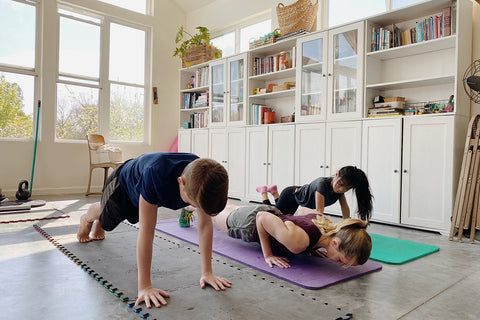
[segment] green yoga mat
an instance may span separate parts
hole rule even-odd
[[[439,251],[439,246],[424,244],[412,241],[394,238],[376,234],[370,234],[372,241],[372,249],[370,259],[373,260],[390,264],[402,264],[406,262],[414,260],[437,251]]]

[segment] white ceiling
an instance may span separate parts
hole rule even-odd
[[[174,0],[182,9],[183,11],[187,13],[195,10],[211,3],[215,2],[215,0]]]

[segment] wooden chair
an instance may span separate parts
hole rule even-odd
[[[110,168],[114,169],[123,163],[123,161],[115,162],[103,162],[97,163],[93,161],[92,153],[96,152],[96,150],[105,144],[105,140],[103,136],[98,134],[86,134],[88,144],[90,165],[90,169],[88,185],[87,190],[85,194],[87,196],[93,194],[102,194],[100,193],[90,192],[92,173],[93,169],[98,168],[104,168],[104,186],[108,177],[108,172]]]

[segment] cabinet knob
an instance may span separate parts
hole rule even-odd
[[[397,173],[399,171],[396,169],[395,168],[394,173]]]
[[[407,170],[405,169],[404,168],[403,173],[407,173]]]
[[[268,165],[265,163],[263,163],[263,165]]]
[[[326,77],[326,74],[322,74],[323,77]]]
[[[324,166],[322,165],[320,165],[320,168],[324,168]]]
[[[328,164],[326,167],[325,165],[325,168],[329,168]]]
[[[332,76],[332,74],[330,73],[328,73],[328,76]]]
[[[271,165],[271,163],[268,163],[268,165]]]

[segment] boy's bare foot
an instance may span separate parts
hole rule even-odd
[[[93,222],[89,222],[86,218],[86,214],[83,214],[80,219],[80,223],[79,228],[77,235],[77,238],[79,242],[84,243],[89,242],[92,240],[89,235],[92,228],[92,226]]]
[[[101,226],[98,220],[94,223],[92,235],[90,238],[92,240],[101,240],[105,239],[105,232],[103,228]]]

